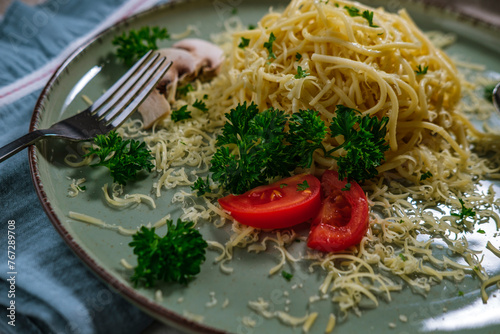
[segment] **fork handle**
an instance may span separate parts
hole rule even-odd
[[[0,163],[15,154],[19,152],[23,149],[32,144],[45,135],[44,131],[39,130],[35,130],[26,134],[19,138],[4,146],[0,148]]]

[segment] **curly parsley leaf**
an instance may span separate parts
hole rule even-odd
[[[429,171],[427,171],[420,176],[420,181],[422,181],[433,177],[433,174]]]
[[[374,12],[372,11],[364,10],[361,16],[367,20],[370,27],[377,28],[378,26],[373,24],[373,20]]]
[[[496,86],[496,84],[489,84],[491,85],[486,85],[484,88],[483,96],[487,101],[492,102],[493,100],[493,92]]]
[[[116,55],[118,58],[122,59],[127,66],[131,66],[145,54],[150,50],[157,50],[158,48],[157,41],[170,38],[166,28],[144,26],[138,30],[132,30],[127,34],[125,31],[122,35],[114,37],[112,44],[117,46]]]
[[[422,67],[422,65],[418,65],[417,68],[417,70],[415,71],[417,75],[423,75],[427,74],[428,68],[428,66],[426,66]]]
[[[205,260],[205,251],[208,245],[199,232],[193,228],[194,222],[183,222],[179,219],[175,226],[172,220],[166,220],[168,231],[164,237],[160,237],[155,231],[154,227],[150,229],[143,226],[137,233],[132,236],[133,241],[129,243],[129,246],[134,248],[133,253],[137,255],[137,265],[134,269],[134,273],[131,279],[135,286],[142,284],[146,287],[154,287],[157,281],[172,282],[177,282],[182,284],[186,284],[196,275],[200,272],[201,265]]]
[[[217,140],[217,150],[211,160],[212,179],[230,192],[240,194],[252,188],[267,183],[275,177],[286,177],[297,167],[309,167],[312,162],[312,154],[318,148],[323,148],[322,144],[327,128],[317,112],[309,110],[302,110],[298,113],[288,116],[282,110],[269,109],[259,113],[258,107],[252,102],[249,106],[244,102],[226,114],[227,121],[222,130]]]
[[[211,191],[210,185],[209,182],[209,177],[207,176],[206,180],[200,177],[196,180],[193,186],[191,186],[191,190],[196,191],[196,195],[198,196],[202,196],[207,193],[210,193]]]
[[[145,143],[134,140],[123,140],[116,131],[112,131],[106,135],[99,135],[94,138],[94,143],[97,147],[91,147],[89,151],[85,156],[89,156],[94,154],[99,158],[99,162],[90,166],[102,166],[106,167],[110,170],[113,181],[119,184],[126,185],[127,181],[135,179],[138,172],[144,169],[150,172],[155,165],[150,161],[154,159],[150,151],[145,145]]]
[[[383,117],[380,121],[377,117],[363,116],[359,115],[359,111],[341,105],[337,105],[336,116],[332,121],[330,125],[331,137],[343,136],[344,142],[327,153],[330,154],[338,150],[343,149],[343,154],[332,157],[337,160],[339,179],[353,179],[359,183],[378,175],[377,167],[380,166],[384,158],[384,153],[389,147],[385,139],[387,129],[388,117]]]
[[[178,122],[183,120],[190,119],[191,117],[191,112],[189,111],[187,111],[187,105],[185,105],[180,108],[176,110],[172,111],[171,118],[174,122]]]

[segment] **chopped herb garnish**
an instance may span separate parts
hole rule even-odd
[[[304,180],[303,183],[297,185],[297,191],[304,191],[310,187],[307,181],[308,180]]]
[[[255,25],[251,24],[248,25],[248,30],[253,30],[257,27]]]
[[[123,34],[114,38],[111,44],[118,46],[116,52],[116,56],[124,61],[127,66],[131,66],[150,50],[157,50],[158,48],[157,41],[170,38],[166,28],[144,26],[138,30],[130,30],[128,34],[124,32]]]
[[[340,190],[345,191],[349,191],[351,188],[351,183],[347,182],[349,183],[344,184],[346,185]]]
[[[373,24],[373,20],[374,12],[372,11],[365,10],[364,12],[363,10],[362,17],[365,18],[368,22],[370,27],[372,27],[377,28],[378,26]]]
[[[400,253],[399,256],[403,261],[404,262],[408,260],[408,258],[402,253]]]
[[[293,277],[293,275],[283,270],[281,273],[282,277],[286,279],[288,281],[290,281]]]
[[[470,232],[472,228],[467,225],[468,222],[467,219],[469,217],[474,218],[476,213],[470,208],[465,207],[465,203],[462,199],[458,199],[461,205],[461,211],[458,213],[451,213],[452,216],[459,217],[456,223],[461,231],[464,232]]]
[[[486,232],[482,229],[478,229],[477,232],[481,234],[485,234]]]
[[[120,135],[115,131],[111,131],[108,135],[99,135],[94,138],[94,143],[98,148],[91,147],[85,157],[94,154],[99,158],[99,162],[90,166],[103,166],[109,169],[114,182],[123,185],[128,181],[136,178],[137,173],[143,170],[151,171],[155,165],[151,162],[154,158],[144,142],[137,141],[132,139],[124,141]]]
[[[241,37],[241,41],[238,45],[238,47],[243,49],[244,48],[248,46],[250,41],[251,40],[243,37]]]
[[[172,111],[171,118],[174,122],[178,122],[182,120],[190,119],[191,117],[191,112],[189,111],[187,111],[187,105],[185,105],[183,106],[177,110]]]
[[[496,84],[489,84],[491,85],[486,85],[484,88],[483,96],[487,101],[492,102],[493,100],[493,93],[494,89],[496,86]]]
[[[458,296],[464,296],[464,292],[460,290],[458,292]]]
[[[296,62],[297,61],[299,61],[302,57],[302,55],[301,54],[297,52],[295,55]]]
[[[301,66],[298,66],[297,70],[297,74],[294,76],[296,80],[297,79],[304,78],[308,76],[310,74],[306,72],[308,71],[307,70],[303,70]]]
[[[289,116],[283,111],[271,108],[260,113],[253,101],[249,106],[245,102],[226,114],[227,121],[217,140],[217,150],[211,160],[212,179],[224,188],[234,194],[240,194],[259,185],[267,184],[276,177],[288,177],[292,171],[298,167],[308,168],[311,164],[313,152],[319,148],[323,148],[322,142],[327,132],[326,126],[316,111],[308,110],[302,110]],[[228,145],[236,146],[237,150],[235,155],[233,148],[229,149]]]
[[[373,24],[373,19],[374,13],[375,12],[366,10],[362,12],[357,8],[353,6],[344,6],[344,9],[346,9],[348,13],[351,17],[355,17],[359,16],[362,17],[367,20],[370,27],[374,27],[375,28],[379,26]]]
[[[191,190],[196,191],[196,195],[198,196],[202,196],[207,193],[210,193],[211,191],[209,181],[209,177],[207,176],[206,180],[200,177],[196,180],[193,186],[191,186]]]
[[[388,150],[389,146],[385,139],[387,130],[386,126],[389,120],[388,117],[383,117],[380,121],[377,117],[363,116],[359,115],[359,111],[338,104],[335,118],[333,118],[330,126],[331,136],[344,136],[344,142],[328,152],[329,154],[340,149],[344,149],[344,154],[333,158],[337,160],[339,179],[343,180],[344,178],[353,179],[359,183],[378,175],[377,167],[380,166],[384,158],[384,152]]]
[[[193,108],[194,107],[204,112],[208,111],[208,109],[205,102],[197,99],[193,104]]]
[[[433,175],[430,171],[428,171],[424,173],[420,176],[420,181],[422,181],[430,178],[434,176]]]
[[[267,49],[269,54],[268,59],[274,58],[275,60],[276,58],[276,57],[273,51],[273,44],[276,39],[275,35],[271,32],[268,42],[265,42],[263,46],[263,47]]]
[[[417,70],[415,71],[417,75],[423,75],[427,74],[428,68],[428,66],[426,66],[422,67],[422,65],[418,65],[417,68]]]
[[[359,9],[353,6],[344,6],[348,13],[351,17],[361,16]]]
[[[281,183],[283,184],[280,184],[280,188],[282,189],[287,186],[289,185],[285,183]]]
[[[182,284],[186,284],[196,275],[200,272],[201,265],[205,260],[205,250],[208,245],[198,230],[194,230],[194,222],[183,222],[179,219],[175,226],[172,220],[166,220],[168,230],[166,236],[162,237],[155,233],[155,228],[148,229],[144,225],[137,233],[132,236],[133,240],[129,245],[134,248],[133,253],[137,255],[137,265],[134,269],[134,273],[131,279],[135,286],[142,284],[146,287],[154,287],[157,281],[170,282],[177,282]]]

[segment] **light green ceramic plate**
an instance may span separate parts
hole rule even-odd
[[[230,275],[222,273],[217,265],[213,264],[218,252],[208,250],[208,258],[202,268],[202,273],[186,287],[174,284],[160,286],[163,293],[163,301],[157,302],[154,297],[155,290],[133,289],[128,279],[131,273],[120,266],[120,258],[135,264],[135,258],[128,244],[132,239],[112,231],[70,220],[67,215],[71,210],[97,217],[109,223],[131,228],[156,221],[169,212],[175,220],[181,214],[181,208],[171,203],[171,192],[155,200],[160,209],[152,210],[144,204],[132,210],[112,210],[102,202],[101,184],[112,181],[102,169],[70,168],[62,164],[62,156],[74,147],[66,143],[52,141],[30,150],[30,159],[35,186],[47,213],[54,226],[77,255],[102,279],[132,302],[162,321],[190,332],[207,333],[300,333],[302,329],[285,326],[276,319],[265,320],[248,308],[247,302],[261,297],[272,302],[272,310],[283,310],[288,306],[290,314],[300,316],[308,312],[319,312],[319,317],[310,332],[323,333],[330,313],[338,312],[329,299],[310,304],[308,298],[316,294],[323,277],[308,274],[307,266],[285,267],[295,275],[290,283],[278,275],[268,277],[268,270],[277,263],[276,253],[250,254],[243,250],[237,251],[231,265],[236,270]],[[286,6],[286,1],[270,0],[221,0],[215,1],[201,0],[164,5],[129,19],[108,30],[75,52],[61,67],[45,88],[37,104],[32,121],[31,130],[45,127],[84,108],[82,93],[94,100],[124,72],[125,68],[115,63],[111,41],[114,36],[129,29],[150,25],[166,26],[170,33],[181,33],[189,24],[198,26],[202,39],[222,30],[222,21],[237,14],[245,24],[256,23],[272,6],[276,9]],[[407,288],[400,293],[394,293],[392,302],[383,301],[378,308],[365,310],[361,318],[351,313],[345,321],[339,320],[334,333],[396,332],[400,333],[429,332],[500,333],[500,293],[495,287],[489,288],[490,300],[485,306],[480,299],[477,279],[467,277],[463,282],[457,283],[446,280],[432,288],[427,297],[414,294]],[[438,30],[456,33],[459,40],[447,50],[450,54],[485,65],[491,71],[500,73],[500,30],[458,15],[411,1],[365,1],[370,5],[384,5],[392,11],[405,6],[423,30]],[[67,192],[70,182],[68,178],[87,178],[87,191],[74,198],[68,198]],[[227,241],[227,232],[223,229],[215,229],[209,224],[202,224],[202,233],[210,240]],[[489,274],[500,274],[499,259],[487,252],[484,262]],[[148,193],[151,183],[145,181],[128,184],[127,191]],[[202,323],[194,322],[185,316],[186,312],[204,317]],[[242,322],[246,316],[255,321],[255,327],[247,327]],[[479,237],[472,241],[482,248],[488,237]],[[292,251],[303,251],[304,242],[293,246]],[[212,307],[206,306],[211,300],[211,292],[218,302]],[[405,315],[409,321],[401,322],[399,315]],[[492,236],[495,230],[487,230],[487,236]],[[292,289],[294,284],[300,284],[302,288]],[[465,292],[464,296],[458,296],[458,290]],[[389,330],[389,322],[397,326]],[[230,303],[223,307],[226,298]]]

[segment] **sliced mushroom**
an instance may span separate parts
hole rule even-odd
[[[188,38],[180,41],[174,44],[173,47],[189,51],[192,55],[201,60],[202,72],[203,75],[212,75],[216,73],[222,63],[224,59],[224,54],[223,50],[216,45],[207,41],[201,39],[193,38]]]
[[[171,67],[160,81],[157,87],[162,93],[166,95],[168,100],[172,103],[179,80],[192,80],[197,76],[203,62],[186,50],[174,48],[165,48],[158,50],[159,55],[166,57],[167,61],[172,61],[173,63]]]
[[[192,38],[179,41],[171,48],[165,48],[157,51],[161,56],[165,56],[168,61],[173,61],[172,65],[158,84],[156,88],[139,107],[139,111],[142,116],[145,128],[151,127],[157,119],[170,112],[171,110],[170,104],[174,102],[178,83],[191,81],[202,75],[205,79],[216,74],[222,63],[224,58],[223,50],[214,44],[200,39]]]
[[[139,107],[138,110],[142,116],[144,127],[146,129],[150,128],[154,123],[157,120],[163,116],[170,114],[171,110],[171,106],[163,94],[160,93],[157,89],[153,89],[149,96],[145,99]]]

